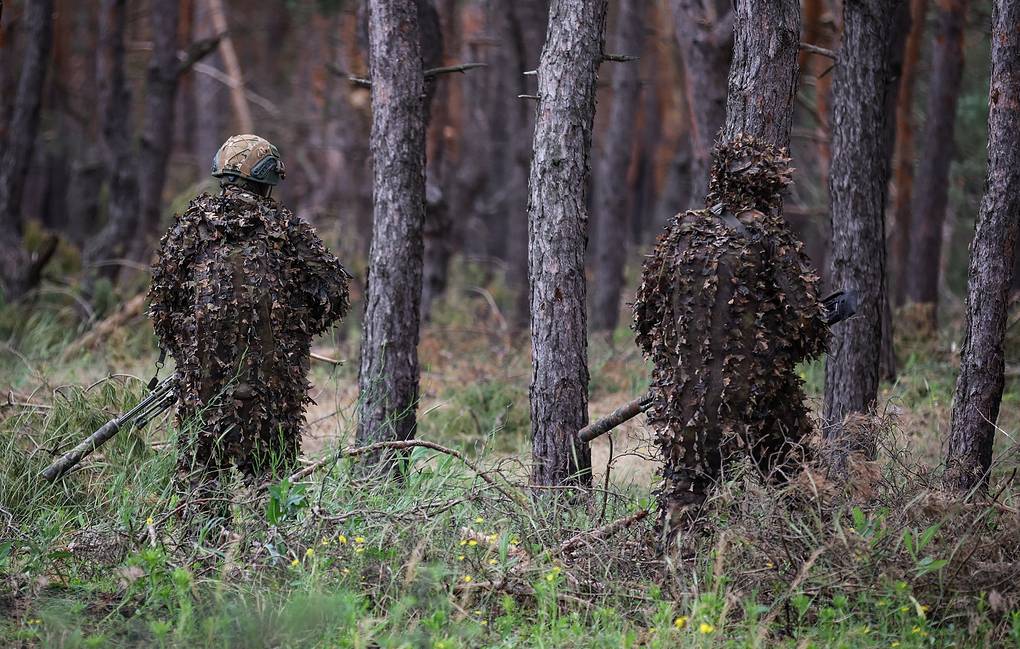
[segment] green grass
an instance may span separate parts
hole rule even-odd
[[[1004,434],[995,479],[996,503],[965,505],[944,501],[933,488],[955,378],[954,357],[947,345],[904,347],[899,379],[882,392],[897,420],[875,425],[888,432],[879,464],[864,464],[846,489],[816,472],[785,487],[765,486],[743,466],[728,475],[705,511],[705,533],[692,536],[682,559],[666,564],[655,555],[654,514],[609,539],[585,536],[578,552],[561,552],[564,541],[654,505],[646,487],[611,485],[610,493],[551,492],[531,502],[526,492],[528,359],[526,342],[503,334],[490,304],[472,292],[452,293],[423,338],[424,390],[418,436],[458,449],[497,481],[497,491],[457,459],[419,447],[403,461],[399,479],[370,475],[348,458],[298,484],[278,481],[264,489],[235,484],[228,533],[215,522],[179,518],[182,501],[174,488],[174,431],[156,422],[148,430],[121,434],[57,485],[36,478],[55,450],[81,438],[141,396],[143,383],[129,376],[106,377],[115,370],[147,379],[154,353],[151,332],[144,325],[119,331],[104,348],[61,362],[59,353],[80,327],[80,313],[57,295],[29,313],[0,309],[0,370],[21,404],[0,411],[0,647],[855,647],[1020,646],[1019,588],[1012,568],[1020,551],[1017,487],[1009,480],[1017,458]],[[622,326],[610,338],[593,336],[590,349],[592,400],[606,405],[626,401],[646,388],[647,368]],[[343,368],[313,367],[324,404],[357,382],[356,339],[334,340]],[[999,425],[1015,438],[1020,390],[1009,382]],[[809,395],[817,403],[825,375],[821,362],[802,367]],[[350,407],[341,403],[333,445],[352,439]]]

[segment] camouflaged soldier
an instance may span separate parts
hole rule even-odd
[[[309,403],[307,378],[311,340],[345,315],[349,306],[349,275],[308,224],[270,198],[271,190],[286,174],[277,147],[255,135],[240,135],[229,138],[215,156],[212,175],[222,182],[218,195],[203,194],[194,199],[163,238],[152,276],[150,316],[161,345],[177,360],[180,438],[179,477],[188,485],[202,489],[217,488],[232,465],[249,477],[264,476],[274,467],[284,470],[295,463],[300,446],[305,404]]]
[[[799,442],[811,430],[796,364],[823,353],[828,330],[817,291],[818,280],[799,242],[781,216],[781,194],[791,181],[792,171],[786,154],[746,136],[740,136],[733,141],[716,145],[706,208],[676,215],[643,267],[642,283],[633,308],[637,343],[654,364],[649,414],[663,462],[662,483],[658,496],[662,550],[671,550],[678,531],[689,521],[726,464],[737,453],[748,453],[763,473],[776,478],[799,462]]]

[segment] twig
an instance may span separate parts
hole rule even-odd
[[[292,483],[299,481],[321,468],[328,465],[333,464],[343,457],[352,457],[369,453],[384,449],[401,450],[422,447],[452,456],[458,459],[481,478],[504,496],[520,505],[526,509],[530,509],[529,504],[523,495],[517,494],[512,495],[507,492],[490,476],[469,460],[459,451],[425,440],[399,440],[393,441],[380,442],[359,447],[350,447],[343,449],[331,456],[321,459],[298,471],[291,475],[289,479]]]
[[[821,47],[805,42],[800,42],[800,48],[810,53],[816,54],[836,61],[837,55],[833,50]]]
[[[517,95],[517,98],[524,99],[528,99],[538,101],[541,99],[538,95],[523,94],[519,94],[521,95]]]
[[[822,546],[815,549],[802,566],[788,588],[786,593],[782,597],[782,601],[786,602],[807,576],[811,568],[825,550],[827,546]],[[772,623],[778,615],[781,609],[774,605],[767,615],[763,619],[759,624],[759,630],[756,645],[761,645],[765,635]]]
[[[313,352],[309,354],[311,359],[315,360],[336,366],[340,366],[345,365],[346,361],[342,359],[335,359],[322,355]]]
[[[487,67],[488,63],[465,63],[454,65],[431,68],[423,70],[423,78],[428,79],[433,78],[444,74],[461,73],[478,68]],[[335,75],[345,78],[353,84],[362,87],[372,87],[372,79],[350,75],[337,65],[331,63],[327,63],[326,68]]]

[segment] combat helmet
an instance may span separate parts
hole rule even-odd
[[[257,188],[264,186],[267,190],[276,185],[285,177],[285,167],[277,147],[263,138],[249,133],[230,137],[218,150],[213,161],[212,176],[220,179],[225,184],[234,184],[244,186],[255,183]]]

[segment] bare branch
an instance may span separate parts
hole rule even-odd
[[[834,60],[836,60],[837,55],[833,50],[817,46],[812,44],[801,42],[800,47],[802,50]]]
[[[538,101],[541,99],[538,95],[523,94],[516,96],[521,99],[528,99]]]
[[[589,442],[636,416],[647,409],[651,404],[651,398],[647,394],[618,408],[608,415],[596,421],[581,429],[578,433],[578,438],[584,442]]]
[[[193,42],[186,51],[178,54],[179,64],[177,70],[179,76],[184,74],[190,70],[194,65],[216,50],[218,47],[223,35],[219,34],[211,37]]]
[[[601,527],[578,534],[564,542],[560,546],[559,550],[563,553],[568,553],[576,549],[583,543],[587,541],[606,539],[642,520],[649,514],[648,510],[641,510],[632,514]]]
[[[454,65],[432,68],[427,69],[423,71],[424,78],[428,79],[445,74],[456,73],[463,73],[469,70],[488,66],[488,63],[466,63]],[[366,87],[371,87],[372,83],[370,79],[351,75],[334,64],[328,62],[325,67],[335,75],[346,79],[357,86]]]
[[[603,53],[600,59],[604,62],[630,62],[639,61],[640,57],[636,56],[620,54]]]

